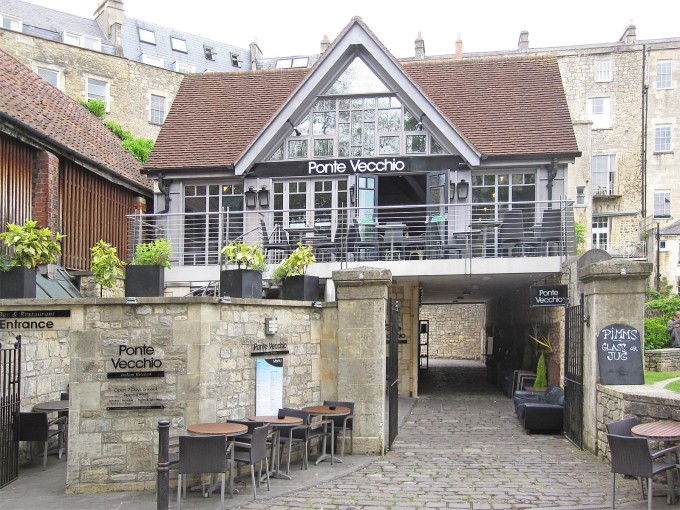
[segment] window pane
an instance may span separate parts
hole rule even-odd
[[[404,131],[415,131],[418,123],[418,118],[414,116],[411,112],[405,110],[404,115]]]
[[[385,86],[360,58],[355,58],[352,62],[336,81],[326,92],[326,94],[353,94],[383,92],[388,92]]]
[[[426,135],[406,135],[406,153],[425,153],[426,141]]]
[[[278,161],[279,160],[283,160],[284,154],[283,144],[282,144],[276,149],[275,150],[270,158],[270,160]]]
[[[40,76],[54,86],[59,88],[59,71],[51,69],[38,67],[37,71]]]
[[[308,151],[307,140],[288,140],[288,154],[289,158],[306,158],[308,155]]]
[[[314,113],[313,116],[313,134],[331,134],[335,132],[336,118],[335,110],[330,112]]]
[[[314,141],[314,155],[318,157],[328,157],[333,156],[333,139],[319,139]]]
[[[391,109],[389,110],[380,110],[378,117],[378,129],[381,131],[400,131],[400,124],[401,110],[397,109]]]
[[[399,154],[399,136],[381,136],[379,142],[379,154]]]
[[[154,124],[161,124],[164,122],[165,114],[165,97],[155,95],[151,95],[151,115],[150,122]]]
[[[139,38],[141,42],[149,43],[150,44],[156,44],[155,38],[155,34],[153,31],[141,28],[139,28]]]
[[[170,38],[172,50],[187,53],[187,50],[186,41],[182,39],[176,38],[171,36]]]
[[[99,99],[105,102],[107,101],[107,82],[91,78],[88,78],[88,99]]]
[[[671,125],[659,125],[655,127],[655,151],[659,152],[670,151],[671,149]]]
[[[657,88],[670,88],[672,83],[672,68],[670,60],[661,60],[657,62]]]

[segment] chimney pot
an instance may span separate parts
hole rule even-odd
[[[415,40],[415,60],[425,60],[425,44],[420,31],[419,31]]]
[[[456,60],[462,60],[462,44],[463,44],[460,31],[457,34],[457,38],[455,43],[456,51],[455,56]]]
[[[529,47],[529,34],[528,30],[522,30],[520,33],[518,41],[518,50],[521,51],[528,51]]]
[[[630,20],[624,32],[619,41],[625,44],[634,44],[636,41],[636,27],[633,21],[634,20]]]
[[[330,43],[329,39],[327,35],[323,35],[322,40],[320,44],[320,49],[322,54],[323,53],[327,50],[330,45]]]

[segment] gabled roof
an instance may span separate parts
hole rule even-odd
[[[521,57],[451,61],[398,63],[359,19],[354,18],[310,70],[269,71],[193,76],[184,80],[146,166],[146,170],[197,169],[247,167],[277,144],[290,129],[286,119],[300,120],[316,98],[345,68],[358,54],[373,69],[379,69],[388,86],[397,92],[415,114],[426,113],[426,127],[444,136],[452,148],[474,164],[487,157],[534,157],[575,156],[579,154],[557,63],[554,57]]]
[[[659,234],[663,236],[675,236],[680,235],[680,220],[670,224],[665,226],[665,227],[660,229]]]
[[[58,154],[65,154],[75,162],[95,170],[103,176],[113,181],[122,181],[125,185],[148,193],[153,183],[140,174],[141,164],[121,146],[120,141],[100,120],[81,105],[44,80],[35,73],[0,49],[0,129],[15,130],[40,145],[44,145]]]

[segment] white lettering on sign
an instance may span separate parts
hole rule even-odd
[[[374,161],[375,160],[366,161],[358,159],[349,161],[349,170],[353,173],[398,172],[405,170],[406,166],[405,161],[394,158],[384,158],[386,159]],[[308,174],[326,175],[333,174],[344,174],[348,169],[346,163],[335,161],[322,162],[308,161]]]

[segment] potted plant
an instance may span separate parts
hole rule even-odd
[[[220,273],[220,296],[227,296],[243,298],[262,298],[262,272],[265,267],[265,255],[259,243],[247,244],[243,242],[230,242],[220,251],[224,256],[225,264],[238,266],[234,269],[223,269]]]
[[[536,378],[534,382],[534,389],[540,390],[546,388],[548,385],[547,375],[546,356],[553,352],[553,349],[550,337],[547,335],[542,335],[537,334],[528,336],[537,343],[539,356],[536,369]],[[535,333],[537,333],[537,328],[535,328]]]
[[[123,276],[123,272],[122,267],[126,264],[117,257],[117,249],[101,239],[96,245],[91,248],[92,255],[91,268],[94,278],[100,286],[100,296],[103,296],[103,288],[111,288],[115,285],[117,280]]]
[[[3,261],[0,276],[0,298],[36,298],[36,288],[37,266],[55,262],[57,257],[61,252],[60,241],[64,236],[58,232],[54,233],[47,227],[38,227],[36,221],[28,219],[23,226],[10,223],[7,224],[7,231],[0,234],[0,239],[9,248],[13,250],[9,258]]]
[[[171,244],[162,237],[153,241],[137,244],[134,258],[126,268],[125,297],[159,297],[164,295],[164,270],[171,267],[170,257],[171,253]]]
[[[304,246],[299,241],[296,249],[276,267],[272,273],[272,279],[274,282],[283,281],[281,293],[283,299],[308,301],[315,301],[318,297],[319,277],[305,274],[307,267],[316,261],[315,257],[312,251],[314,247],[310,245]]]

